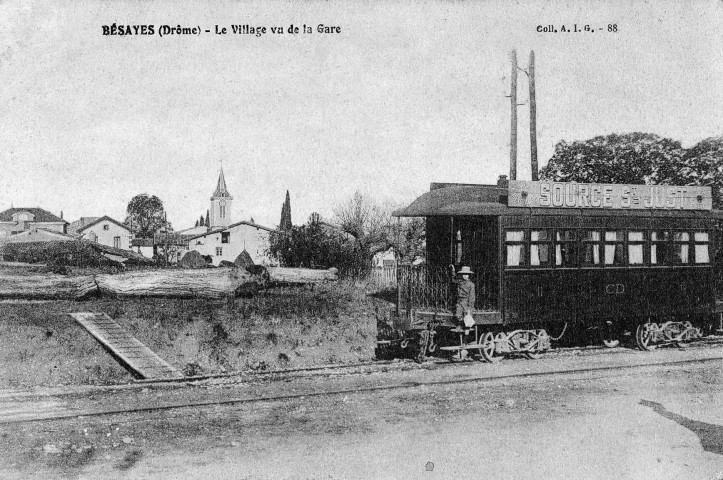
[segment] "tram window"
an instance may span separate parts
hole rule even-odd
[[[548,231],[544,230],[539,231],[533,230],[530,235],[530,266],[546,266],[550,264],[550,250],[549,241],[551,237]]]
[[[576,258],[576,253],[575,230],[562,230],[556,232],[556,243],[555,248],[556,259],[555,261],[557,266],[569,267],[576,266],[577,261]]]
[[[598,231],[585,231],[582,238],[583,250],[582,262],[584,266],[600,265],[600,249],[601,233]]]
[[[668,232],[662,231],[653,231],[651,234],[651,265],[667,264],[669,258],[667,242],[669,237]]]
[[[706,263],[710,263],[709,254],[709,236],[707,232],[694,232],[694,239],[695,243],[694,248],[694,260],[696,264]]]
[[[506,266],[522,266],[524,263],[524,246],[523,242],[524,238],[523,231],[519,230],[520,231],[506,231]]]
[[[610,265],[619,266],[624,265],[623,246],[624,232],[620,231],[605,231],[605,244],[604,249],[605,265]]]
[[[643,258],[643,249],[644,233],[640,231],[632,231],[628,233],[628,259],[629,265],[640,265],[644,263]]]
[[[688,232],[674,232],[673,235],[674,248],[673,249],[673,262],[680,264],[685,264],[689,263],[689,244],[690,236]]]

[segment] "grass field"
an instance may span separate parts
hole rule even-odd
[[[208,374],[253,369],[264,370],[333,363],[345,363],[371,359],[374,354],[376,335],[375,309],[385,310],[389,305],[368,296],[370,290],[362,282],[342,281],[335,284],[299,287],[276,288],[261,292],[252,298],[236,298],[232,304],[222,301],[166,299],[95,299],[84,301],[56,301],[44,303],[0,302],[0,387],[23,387],[89,384],[108,384],[126,382],[131,378],[84,329],[75,323],[67,314],[81,311],[104,312],[117,321],[164,359],[187,374]]]

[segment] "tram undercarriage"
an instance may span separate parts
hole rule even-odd
[[[507,329],[501,325],[474,325],[469,328],[465,328],[447,321],[431,321],[412,325],[402,325],[408,328],[397,329],[387,328],[388,332],[394,332],[394,339],[378,341],[379,346],[388,349],[398,347],[419,361],[423,361],[428,356],[445,356],[453,361],[473,359],[494,363],[509,355],[520,355],[526,358],[535,359],[551,348],[551,337],[544,328],[517,328],[509,325]],[[391,322],[398,326],[400,322]]]
[[[382,349],[400,348],[404,356],[410,356],[420,362],[429,356],[445,357],[452,361],[475,360],[495,363],[507,356],[520,356],[530,359],[536,359],[552,348],[552,342],[561,339],[565,333],[570,331],[567,324],[551,326],[547,328],[532,327],[524,329],[522,325],[484,325],[476,324],[469,328],[464,328],[447,320],[437,320],[415,323],[399,322],[399,317],[387,324],[387,339],[377,342]],[[658,322],[648,319],[643,322],[602,322],[597,328],[604,346],[611,348],[619,346],[626,337],[634,340],[633,345],[643,351],[650,351],[662,346],[670,345],[679,346],[683,343],[702,338],[702,329],[693,325],[691,321],[680,321],[670,320]],[[558,335],[550,336],[551,331]]]

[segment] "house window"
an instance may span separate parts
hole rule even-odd
[[[119,236],[115,236],[113,240],[113,244],[114,248],[119,248],[120,250],[120,243],[121,237]]]
[[[709,234],[706,232],[695,232],[694,235],[694,260],[696,264],[703,263],[710,263],[709,254]]]
[[[221,243],[229,243],[230,241],[230,232],[222,232],[221,235]]]
[[[103,226],[103,230],[107,231],[109,230],[109,226],[110,225],[106,224],[104,225]]]
[[[222,256],[222,247],[216,247],[216,256]]]
[[[644,231],[632,231],[628,233],[628,261],[629,265],[642,265],[643,263]]]
[[[97,242],[97,234],[91,231],[89,234],[89,240],[93,242]]]
[[[522,266],[524,263],[524,232],[520,230],[506,231],[506,266]]]

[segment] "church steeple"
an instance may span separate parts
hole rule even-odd
[[[228,226],[230,223],[231,204],[233,199],[228,190],[226,184],[223,169],[221,168],[216,188],[211,199],[211,209],[210,228],[215,228]]]
[[[231,196],[227,189],[223,170],[221,167],[220,173],[215,191],[214,191],[212,199],[218,197],[231,197]]]

